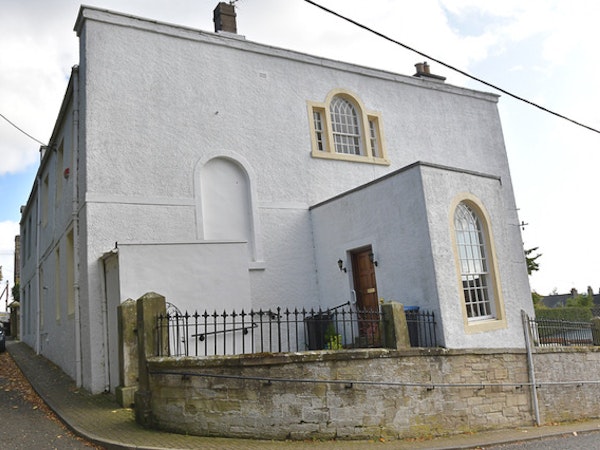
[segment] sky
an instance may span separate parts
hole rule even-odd
[[[600,42],[600,2],[593,0],[428,0],[417,2],[387,0],[314,0],[319,4],[366,25],[430,57],[427,58],[375,36],[325,12],[303,0],[238,0],[236,4],[238,33],[252,41],[408,75],[415,74],[414,63],[428,61],[433,73],[447,77],[446,83],[496,93],[501,93],[428,59],[434,58],[587,126],[600,130],[600,88],[597,82],[600,66],[596,43]],[[531,288],[543,295],[569,292],[573,287],[583,293],[589,285],[596,293],[600,292],[600,210],[599,199],[600,134],[501,94],[499,108],[519,216],[525,249],[538,247],[540,269],[530,277]],[[19,233],[20,207],[26,203],[39,163],[39,142],[46,143],[50,138],[73,65],[78,64],[78,40],[73,30],[80,3],[72,0],[0,0],[0,114],[37,140],[27,136],[0,117],[0,266],[4,267],[0,293],[8,280],[13,285],[14,236]],[[218,0],[86,0],[83,4],[213,32],[212,12]]]

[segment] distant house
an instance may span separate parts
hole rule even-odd
[[[415,76],[406,76],[258,44],[236,34],[233,6],[221,3],[216,12],[216,32],[207,32],[83,6],[74,26],[80,41],[80,62],[74,67],[49,145],[41,149],[41,163],[21,220],[21,287],[22,339],[94,393],[115,388],[118,378],[116,307],[123,301],[155,290],[183,310],[332,306],[348,301],[360,307],[377,305],[381,298],[433,311],[438,319],[442,344],[449,348],[524,347],[520,310],[533,312],[517,212],[495,95],[450,85],[419,63]]]
[[[569,299],[574,299],[580,295],[584,295],[591,296],[594,306],[600,306],[600,290],[598,294],[594,294],[594,293],[591,287],[588,287],[587,292],[584,294],[579,293],[574,287],[569,294],[553,294],[542,297],[541,302],[544,305],[551,308],[560,307],[566,306]]]

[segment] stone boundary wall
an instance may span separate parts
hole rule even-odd
[[[598,402],[600,395],[600,346],[592,347],[567,347],[537,348],[533,356],[536,376],[537,394],[541,418],[543,423],[560,422],[600,417],[600,408]]]
[[[388,439],[438,435],[534,424],[526,354],[524,350],[503,350],[464,351],[437,349],[390,350],[382,349],[323,351],[292,354],[264,354],[201,358],[148,358],[153,425],[160,429],[196,435],[273,439],[360,439],[383,437]]]
[[[596,399],[600,397],[600,347],[557,347],[535,348],[532,356],[535,384],[531,378],[526,349],[450,350],[446,349],[402,348],[407,340],[406,321],[395,320],[388,340],[399,349],[362,349],[273,354],[269,353],[195,358],[156,357],[158,341],[167,344],[166,329],[157,330],[156,315],[165,313],[165,298],[155,293],[147,293],[135,302],[136,327],[120,328],[120,340],[131,363],[137,354],[138,364],[128,364],[132,373],[122,373],[122,400],[129,400],[132,391],[137,421],[142,426],[195,435],[271,439],[357,439],[422,437],[600,417]],[[133,308],[121,312],[124,318],[133,315]],[[393,310],[403,311],[402,305],[387,305]]]
[[[160,429],[195,435],[272,439],[362,439],[382,437],[389,439],[430,436],[534,425],[535,419],[532,398],[532,387],[529,383],[526,351],[519,349],[469,351],[463,350],[423,349],[401,350],[368,349],[362,350],[325,351],[290,354],[263,354],[202,358],[148,358],[153,426]],[[547,348],[533,355],[541,423],[599,417],[597,399],[600,395],[600,384],[596,383],[600,360],[600,348]]]

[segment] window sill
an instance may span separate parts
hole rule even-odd
[[[487,320],[467,321],[465,324],[465,332],[468,334],[474,334],[478,333],[498,330],[507,328],[506,320],[502,319],[485,319]]]
[[[333,153],[321,151],[312,151],[312,158],[329,159],[334,160],[354,162],[371,164],[384,165],[388,166],[391,164],[389,160],[384,158],[371,157],[367,156],[346,154],[340,153]]]

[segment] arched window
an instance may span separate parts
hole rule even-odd
[[[335,96],[331,102],[330,107],[330,111],[335,151],[339,153],[359,155],[362,154],[361,147],[362,134],[358,115],[355,106],[348,100],[340,96]]]
[[[390,165],[386,155],[381,127],[381,118],[379,113],[366,110],[360,100],[355,95],[343,90],[335,90],[330,92],[324,103],[308,102],[309,110],[309,119],[312,131],[312,156],[316,158],[339,159],[351,161]]]
[[[495,311],[490,266],[488,245],[480,217],[466,202],[460,202],[457,207],[454,216],[454,224],[456,236],[456,242],[466,313],[469,320],[486,319],[495,318]]]

